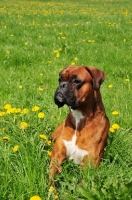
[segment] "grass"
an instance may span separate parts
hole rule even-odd
[[[113,199],[126,200],[132,199],[132,150],[131,146],[132,140],[131,112],[132,104],[132,89],[131,84],[132,76],[132,72],[131,68],[132,64],[132,35],[131,26],[132,4],[131,0],[113,0],[85,0],[82,2],[77,0],[73,2],[69,1],[18,1],[14,0],[8,1],[4,0],[0,2],[0,20],[1,24],[0,37],[0,68],[1,72],[0,81],[0,175],[0,199],[5,200],[27,200],[33,197],[33,200],[37,199],[36,195],[43,200],[51,199],[70,200],[99,200]],[[107,75],[106,79],[101,88],[103,100],[111,125],[116,124],[115,128],[109,132],[108,142],[103,160],[99,168],[95,169],[88,166],[84,173],[80,166],[74,165],[71,161],[63,163],[63,170],[61,174],[55,176],[55,182],[56,188],[50,185],[48,178],[49,169],[50,153],[52,146],[50,139],[50,135],[57,125],[63,121],[68,111],[66,106],[58,110],[53,101],[54,92],[58,84],[58,74],[61,69],[70,64],[75,65],[92,65],[105,71]],[[34,106],[38,106],[39,110],[34,111]],[[117,115],[112,114],[113,111],[118,111]]]

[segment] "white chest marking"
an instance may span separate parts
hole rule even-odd
[[[87,156],[89,152],[85,150],[81,149],[80,150],[76,144],[77,137],[76,134],[76,130],[75,131],[75,132],[73,136],[71,141],[63,140],[64,143],[66,148],[66,154],[69,159],[72,159],[75,164],[80,164],[83,159],[86,154]],[[74,110],[76,111],[71,110],[72,112],[73,117],[75,118],[76,124],[76,129],[77,129],[78,124],[79,124],[81,118],[82,120],[83,116],[81,113],[81,112]]]
[[[72,116],[74,117],[76,125],[76,130],[77,128],[77,127],[81,119],[85,118],[84,117],[81,112],[77,110],[73,110],[71,109]]]
[[[75,133],[71,141],[63,140],[66,147],[66,154],[69,159],[72,159],[75,164],[80,164],[86,154],[87,155],[89,152],[88,151],[81,149],[78,148],[76,144],[76,140],[77,136],[76,138],[76,133]]]

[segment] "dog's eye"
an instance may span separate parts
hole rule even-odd
[[[74,85],[75,84],[77,86],[81,85],[81,81],[77,79],[73,79],[72,81]]]

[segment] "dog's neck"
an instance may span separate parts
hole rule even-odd
[[[75,124],[76,130],[77,130],[80,120],[84,118],[84,117],[81,112],[82,111],[70,109],[71,111],[71,113],[75,120]]]

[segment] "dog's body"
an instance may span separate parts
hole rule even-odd
[[[89,162],[95,166],[98,166],[102,157],[108,133],[109,125],[109,121],[106,115],[101,96],[99,89],[101,84],[105,78],[105,73],[98,69],[91,67],[76,67],[70,66],[61,71],[59,78],[60,84],[55,93],[54,99],[56,104],[61,108],[65,103],[70,107],[70,112],[64,122],[56,128],[51,137],[55,142],[52,152],[50,165],[51,169],[51,177],[56,173],[60,172],[62,162],[67,158],[72,159],[75,164],[80,164],[84,166],[86,162]]]

